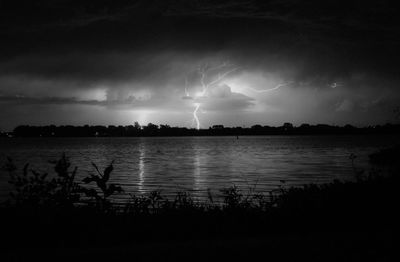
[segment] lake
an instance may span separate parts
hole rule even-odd
[[[281,185],[287,186],[329,182],[334,179],[349,180],[354,179],[354,174],[349,156],[352,153],[356,155],[355,164],[357,168],[368,169],[368,155],[377,150],[400,142],[399,136],[265,136],[231,137],[164,137],[128,138],[0,138],[0,161],[5,162],[6,155],[13,158],[21,170],[28,161],[35,170],[52,171],[52,165],[47,161],[58,159],[64,151],[74,166],[78,166],[78,181],[95,171],[90,162],[96,163],[102,169],[115,159],[111,182],[120,183],[126,193],[115,198],[118,200],[125,199],[128,193],[140,194],[158,189],[164,194],[171,195],[178,191],[191,191],[195,196],[204,197],[208,189],[217,196],[220,189],[235,185],[244,190],[251,188],[264,192],[276,189]],[[0,180],[1,198],[4,199],[10,190],[7,173],[0,171]]]

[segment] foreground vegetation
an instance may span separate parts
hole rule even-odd
[[[28,164],[20,171],[9,158],[4,167],[10,174],[10,183],[15,187],[10,200],[1,207],[2,214],[0,224],[2,228],[1,238],[6,242],[5,247],[12,251],[18,248],[92,248],[106,248],[124,245],[153,245],[158,242],[179,243],[183,241],[209,241],[213,239],[223,239],[233,247],[232,239],[258,239],[256,243],[267,241],[284,236],[301,237],[299,241],[305,241],[310,235],[317,240],[322,234],[342,240],[344,231],[347,238],[350,231],[358,236],[383,234],[385,239],[391,239],[394,227],[398,224],[398,206],[397,195],[399,183],[398,172],[399,147],[371,154],[371,160],[375,166],[369,173],[356,170],[357,178],[353,181],[334,181],[328,184],[318,185],[312,184],[299,188],[286,188],[282,186],[273,192],[258,193],[253,189],[243,191],[235,186],[221,190],[222,202],[218,201],[210,194],[207,201],[198,201],[187,192],[178,192],[173,199],[165,197],[158,191],[151,192],[145,195],[133,195],[125,205],[118,205],[112,202],[112,195],[124,193],[120,185],[108,183],[114,167],[112,163],[102,171],[93,163],[95,174],[88,175],[80,184],[75,180],[77,169],[73,167],[64,154],[59,161],[53,162],[55,175],[44,174],[30,169]],[[354,154],[350,159],[354,161]]]

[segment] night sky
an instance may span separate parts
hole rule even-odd
[[[7,131],[20,124],[39,125],[85,125],[128,125],[137,121],[141,124],[151,123],[196,127],[193,111],[198,107],[197,115],[202,128],[219,123],[227,126],[280,125],[287,121],[297,125],[302,123],[349,124],[360,126],[396,122],[396,110],[400,105],[399,83],[400,33],[399,12],[390,1],[250,0],[227,1],[223,0],[144,0],[130,1],[100,0],[96,1],[60,0],[2,0],[0,6],[0,130]],[[201,81],[205,84],[215,82],[204,90]]]

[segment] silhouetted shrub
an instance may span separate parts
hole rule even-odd
[[[54,167],[55,174],[51,175],[47,173],[41,173],[33,169],[29,169],[29,162],[24,167],[21,173],[18,173],[18,169],[11,158],[8,158],[3,168],[9,173],[10,177],[9,183],[12,185],[14,190],[10,192],[11,202],[14,206],[37,207],[72,207],[83,202],[82,195],[95,199],[95,205],[97,209],[108,210],[112,208],[109,197],[117,193],[122,192],[122,188],[118,185],[109,183],[110,174],[113,170],[113,162],[103,170],[102,174],[95,163],[91,163],[99,175],[91,175],[82,180],[86,183],[96,182],[97,189],[84,187],[75,181],[77,171],[77,167],[70,169],[71,163],[64,153],[58,161],[49,161]]]
[[[92,162],[92,165],[95,169],[98,175],[91,175],[83,179],[83,182],[87,184],[92,182],[96,183],[98,189],[102,192],[100,193],[95,189],[89,189],[85,188],[84,191],[87,196],[95,199],[96,201],[97,207],[105,210],[111,208],[111,204],[109,198],[111,196],[116,193],[120,193],[124,190],[117,184],[110,184],[109,181],[111,173],[113,170],[113,160],[104,170],[105,171],[101,172],[100,171],[96,164]]]
[[[234,184],[234,186],[220,190],[223,196],[224,202],[224,208],[229,209],[238,209],[244,206],[246,204],[244,203],[243,202],[243,196],[240,190]]]
[[[17,173],[17,168],[14,164],[12,159],[8,157],[4,169],[9,172],[10,178],[9,183],[14,186],[14,191],[10,193],[11,198],[16,206],[64,206],[62,207],[71,206],[79,201],[82,188],[74,181],[77,170],[76,166],[71,172],[70,168],[71,164],[64,153],[58,161],[52,161],[56,175],[51,178],[50,179],[48,173],[41,173],[29,168],[29,163],[25,165],[21,173]]]

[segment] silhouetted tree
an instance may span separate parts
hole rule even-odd
[[[127,136],[201,136],[224,135],[287,135],[338,134],[395,134],[400,132],[400,124],[390,124],[371,126],[360,128],[349,125],[342,127],[323,124],[311,125],[307,124],[303,124],[297,127],[290,123],[284,123],[284,125],[279,127],[263,126],[257,124],[250,127],[252,128],[234,127],[225,127],[222,125],[214,125],[206,129],[195,130],[184,127],[171,127],[165,124],[160,126],[150,123],[142,128],[137,121],[134,125],[122,126],[109,125],[108,127],[104,126],[56,126],[52,125],[48,126],[32,126],[24,125],[16,127],[11,135],[18,137],[91,137],[96,136],[100,137],[109,136],[116,136],[120,137]],[[9,134],[3,134],[1,136],[8,136]]]

